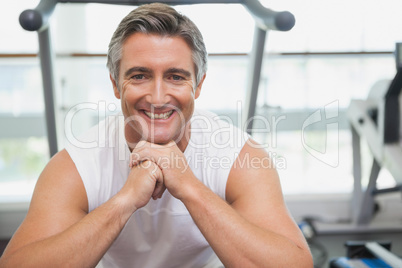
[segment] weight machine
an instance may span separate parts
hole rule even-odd
[[[359,225],[365,225],[369,223],[373,216],[375,211],[375,195],[398,191],[402,191],[402,148],[401,115],[402,111],[400,108],[402,84],[402,43],[397,43],[395,53],[397,72],[394,78],[391,82],[387,81],[383,81],[376,84],[371,90],[366,100],[352,100],[347,113],[349,121],[351,125],[353,149],[353,167],[354,185],[352,205],[353,217],[354,224]],[[365,139],[373,155],[373,160],[368,183],[366,186],[362,187],[361,162],[361,152],[360,143],[361,137]],[[377,189],[376,182],[381,168],[387,168],[397,183],[395,187],[384,189]]]

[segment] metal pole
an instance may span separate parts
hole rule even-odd
[[[52,62],[53,51],[51,46],[50,33],[49,26],[45,30],[38,31],[39,45],[39,49],[40,61],[42,73],[42,79],[44,94],[44,99],[46,120],[47,132],[49,148],[50,157],[57,153],[58,149],[57,140],[57,135],[55,114],[54,93],[54,89],[53,66]]]
[[[252,134],[253,122],[253,118],[255,114],[256,110],[256,104],[258,95],[259,85],[261,74],[262,64],[264,52],[265,42],[267,31],[260,28],[256,25],[254,35],[253,46],[252,51],[250,57],[250,63],[248,79],[249,81],[247,92],[245,109],[247,110],[246,119],[246,131],[248,134]]]
[[[46,120],[48,140],[50,157],[57,153],[58,149],[57,142],[57,137],[54,102],[54,84],[52,62],[53,51],[51,45],[49,25],[49,19],[53,12],[57,3],[57,0],[42,0],[35,9],[29,9],[24,11],[20,14],[19,21],[21,25],[25,30],[38,32],[39,48],[39,53],[41,68],[42,78]]]
[[[357,217],[357,225],[364,225],[368,224],[371,220],[374,214],[374,208],[375,204],[374,199],[373,192],[376,188],[376,182],[381,168],[379,164],[376,160],[377,159],[373,159],[372,167],[371,170],[368,184],[362,195],[361,200],[359,211]]]
[[[361,204],[363,197],[361,179],[362,178],[361,171],[361,154],[360,141],[360,137],[353,125],[351,125],[352,137],[352,142],[353,164],[353,175],[354,181],[352,198],[351,202],[352,210],[352,217],[353,223],[357,225],[360,211]]]

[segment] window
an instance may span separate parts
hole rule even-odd
[[[262,0],[263,4],[275,10],[289,10],[296,16],[296,26],[289,32],[268,32],[257,113],[268,120],[271,130],[254,134],[257,140],[267,145],[276,161],[285,194],[330,193],[349,193],[352,188],[352,166],[351,137],[345,113],[351,98],[365,98],[371,86],[380,79],[391,79],[395,73],[393,53],[395,42],[401,40],[402,26],[399,22],[399,14],[402,4],[397,1],[385,0],[379,6],[376,1],[316,0],[303,1],[291,0]],[[36,180],[48,159],[39,60],[34,57],[9,57],[8,54],[36,54],[38,49],[37,34],[22,30],[18,23],[18,17],[22,10],[35,7],[39,1],[22,0],[5,4],[0,9],[1,16],[10,23],[0,25],[5,37],[0,44],[0,78],[0,120],[7,131],[0,131],[0,201],[29,198]],[[57,57],[55,66],[57,115],[58,122],[64,122],[66,113],[77,104],[84,102],[121,107],[113,95],[104,56],[112,33],[122,17],[130,11],[133,7],[93,4],[59,4],[51,21],[52,37]],[[198,108],[209,109],[221,114],[235,115],[239,100],[244,101],[247,84],[248,54],[251,49],[254,29],[254,20],[241,5],[214,4],[177,6],[178,10],[187,15],[197,24],[203,34],[209,53],[209,69],[200,99],[196,104]],[[72,127],[79,134],[97,121],[99,116],[96,112],[85,111],[77,115]],[[302,127],[308,118],[320,114],[323,119],[328,111],[333,117]],[[64,124],[58,124],[59,144],[63,146]],[[382,176],[382,185],[393,184],[385,172]],[[71,53],[88,53],[87,57],[72,57]]]
[[[0,45],[0,54],[4,55],[0,60],[0,122],[1,126],[0,137],[0,202],[17,201],[28,201],[39,174],[48,160],[47,142],[44,128],[42,86],[38,59],[31,57],[9,57],[10,54],[32,54],[37,53],[38,47],[37,35],[23,30],[18,22],[19,14],[26,8],[32,8],[40,1],[30,1],[24,0],[17,2],[8,2],[7,7],[0,8],[0,14],[5,21],[0,26],[2,34],[2,41]]]

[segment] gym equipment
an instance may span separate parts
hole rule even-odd
[[[49,19],[58,3],[94,3],[124,5],[138,5],[155,2],[150,0],[96,0],[92,1],[72,0],[41,0],[35,9],[30,9],[23,11],[20,15],[19,20],[22,27],[29,31],[37,31],[39,42],[39,52],[42,74],[48,140],[49,144],[50,156],[52,156],[58,151],[54,101],[53,55],[51,44],[51,38],[49,28]],[[289,11],[276,12],[266,8],[257,0],[165,0],[160,2],[172,5],[197,4],[210,3],[242,4],[251,14],[255,20],[256,25],[253,43],[253,49],[251,53],[251,64],[246,102],[247,110],[247,119],[254,117],[259,84],[263,54],[266,38],[266,34],[268,30],[288,31],[293,28],[295,21],[294,17]],[[251,130],[252,126],[252,120],[246,120],[250,123],[247,129]]]
[[[348,241],[345,245],[347,248],[347,252],[346,257],[342,257],[331,259],[329,266],[331,268],[347,268],[358,267],[377,268],[381,267],[385,268],[402,267],[402,260],[397,256],[391,252],[391,242],[380,242],[382,243],[371,241],[366,242],[364,241]]]
[[[354,184],[352,206],[353,216],[353,223],[357,225],[364,225],[369,223],[372,218],[375,211],[375,195],[397,191],[402,191],[402,154],[401,113],[400,104],[402,101],[401,95],[402,83],[402,43],[397,43],[395,56],[396,60],[397,73],[392,81],[381,81],[374,85],[369,94],[367,100],[352,100],[347,112],[348,119],[351,125],[353,149],[353,168]],[[361,160],[360,142],[361,138],[365,139],[373,155],[373,160],[368,186],[362,187]],[[376,189],[376,182],[381,168],[387,168],[397,183],[397,186],[387,189]]]

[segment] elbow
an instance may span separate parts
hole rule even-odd
[[[302,266],[300,267],[307,267],[311,268],[314,267],[314,264],[312,255],[310,251],[308,250],[304,250],[307,252],[304,252],[303,259],[304,261]]]
[[[293,259],[294,264],[295,265],[291,267],[303,267],[310,268],[314,267],[314,264],[312,255],[308,247],[307,248],[298,246],[299,252]]]
[[[253,267],[258,268],[265,267],[269,268],[270,267],[291,267],[310,268],[314,267],[313,259],[311,253],[308,249],[303,248],[299,248],[299,254],[287,254],[280,256],[273,257],[271,254],[267,254],[263,257],[253,259],[246,256],[234,258],[227,262],[223,262],[225,267],[240,267],[238,268],[247,267]]]
[[[313,268],[314,264],[312,256],[309,250],[307,249],[301,249],[302,252],[299,252],[299,254],[295,254],[293,257],[287,256],[283,256],[283,259],[278,262],[278,266],[271,266],[273,267],[290,267],[309,268]],[[263,267],[272,267],[270,266],[272,265],[267,265]],[[267,259],[268,263],[273,262]]]
[[[273,260],[273,257],[267,254],[262,263],[257,264],[252,267],[292,267],[309,268],[313,268],[314,266],[313,258],[309,248],[305,247],[297,246],[296,248],[285,250],[281,254],[277,255],[275,260]]]
[[[260,250],[237,252],[236,254],[226,255],[226,258],[219,258],[225,267],[233,267],[237,268],[248,267],[254,267],[258,268],[263,267],[271,267],[275,268],[280,267],[289,267],[312,268],[314,267],[313,257],[307,244],[298,245],[296,244],[292,244],[285,247],[276,246],[270,245],[265,247],[263,246],[258,249]]]

